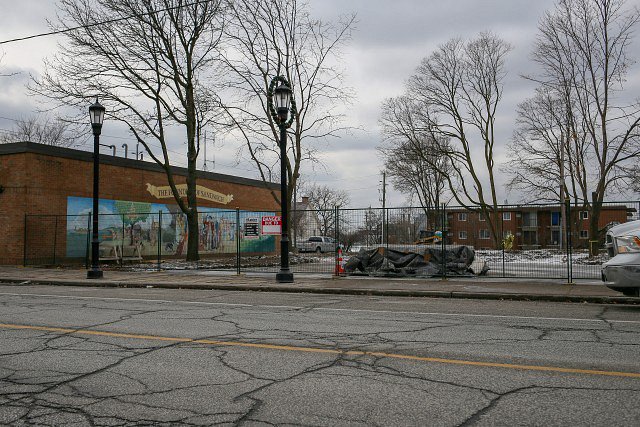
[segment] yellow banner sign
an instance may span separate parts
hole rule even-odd
[[[223,204],[229,204],[233,199],[233,194],[226,195],[207,188],[203,186],[197,185],[196,188],[196,197],[218,203]],[[157,187],[147,183],[147,190],[150,194],[159,199],[164,198],[172,198],[173,194],[170,186]],[[187,184],[178,184],[176,187],[181,198],[182,197],[186,197],[187,189]]]

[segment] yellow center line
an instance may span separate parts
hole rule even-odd
[[[551,366],[527,365],[442,358],[418,356],[383,352],[348,350],[268,344],[240,342],[234,341],[223,341],[204,339],[195,339],[180,337],[171,337],[90,330],[82,330],[66,328],[12,324],[0,324],[1,329],[11,329],[32,330],[65,334],[89,335],[131,339],[139,339],[172,342],[177,343],[181,342],[221,346],[228,346],[302,352],[357,356],[367,356],[447,364],[499,368],[521,370],[538,371],[605,376],[633,378],[640,378],[640,373],[632,372],[610,371],[584,369],[566,368]]]

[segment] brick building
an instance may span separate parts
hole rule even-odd
[[[91,206],[93,153],[26,142],[0,145],[0,264],[21,264],[26,258],[39,256],[41,252],[58,259],[84,257],[84,242],[89,234],[89,214]],[[178,255],[184,244],[185,221],[171,194],[165,173],[158,164],[100,154],[100,232],[102,241],[121,239],[120,246],[128,244],[144,248],[151,253],[154,245],[160,241],[161,253],[168,255]],[[236,208],[242,210],[241,226],[248,221],[256,223],[261,213],[271,215],[279,213],[279,206],[270,193],[279,189],[280,185],[234,176],[198,171],[198,205],[202,223],[201,250],[206,253],[224,252],[235,238],[232,230],[238,215]],[[276,236],[252,232],[243,243],[243,252],[260,247],[264,250],[273,250]],[[173,167],[178,188],[186,188],[186,168]],[[83,243],[73,247],[72,240]]]
[[[562,226],[560,205],[546,205],[544,206],[513,206],[500,208],[496,233],[503,238],[510,234],[514,236],[513,249],[560,248],[565,246],[566,237]],[[479,249],[496,249],[489,224],[481,214],[460,208],[447,211],[447,217],[448,243],[469,245]],[[589,212],[578,207],[572,207],[571,215],[572,243],[573,248],[589,248]],[[599,220],[599,227],[602,231],[611,225],[627,222],[637,213],[637,208],[622,203],[603,205]]]

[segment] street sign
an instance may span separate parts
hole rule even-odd
[[[262,216],[262,235],[280,235],[282,228],[282,216]]]
[[[250,217],[245,219],[244,224],[244,239],[258,239],[260,235],[259,230],[259,225],[258,218]]]

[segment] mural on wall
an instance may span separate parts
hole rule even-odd
[[[179,209],[177,205],[127,201],[99,199],[99,235],[102,250],[117,246],[125,253],[127,248],[136,248],[142,256],[156,256],[159,249],[162,255],[175,256],[186,256],[188,234],[186,217]],[[236,252],[236,211],[217,208],[199,207],[199,250],[201,254],[232,254]],[[85,257],[90,244],[92,199],[80,197],[67,197],[67,257]],[[261,235],[245,240],[243,227],[247,219],[257,217],[255,212],[240,211],[240,251],[245,253],[270,252],[275,251],[275,238],[271,235]],[[273,215],[273,212],[265,212],[264,215]]]

